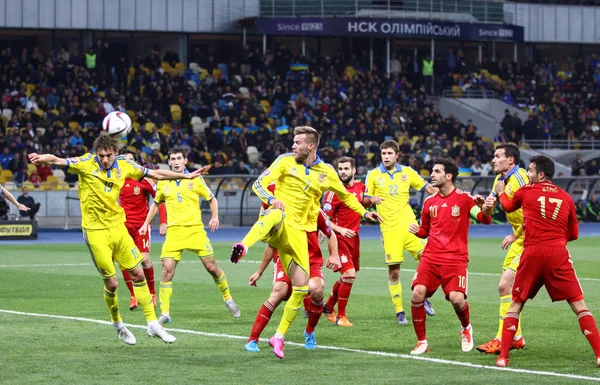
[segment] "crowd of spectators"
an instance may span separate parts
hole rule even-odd
[[[378,146],[385,139],[395,139],[400,143],[402,162],[427,175],[433,158],[439,155],[450,155],[467,175],[489,175],[494,142],[554,138],[575,138],[588,141],[599,135],[600,106],[595,94],[600,76],[595,57],[589,63],[568,59],[559,65],[546,59],[539,63],[507,63],[502,60],[468,64],[461,50],[450,50],[434,59],[435,89],[493,90],[506,102],[530,111],[530,119],[524,122],[509,113],[502,122],[502,129],[497,138],[482,138],[471,121],[465,125],[452,116],[444,118],[430,100],[422,76],[422,58],[392,55],[390,77],[379,66],[369,69],[369,57],[366,50],[348,57],[341,53],[325,56],[294,54],[282,43],[275,51],[263,55],[259,48],[243,47],[238,60],[221,63],[197,49],[192,51],[188,65],[181,63],[176,52],[171,50],[161,57],[157,48],[130,61],[123,56],[113,57],[109,42],[100,41],[81,55],[64,49],[44,55],[36,48],[14,52],[8,47],[0,50],[0,79],[2,126],[0,162],[3,180],[42,186],[54,172],[48,167],[33,168],[25,162],[27,152],[50,152],[62,157],[78,156],[91,149],[93,140],[99,135],[103,115],[114,110],[128,112],[135,123],[126,145],[137,150],[139,163],[159,168],[169,147],[176,145],[188,147],[191,166],[211,164],[211,174],[259,174],[278,156],[291,150],[294,126],[307,124],[315,127],[322,135],[320,155],[330,163],[343,154],[356,158],[359,176],[379,163]],[[77,181],[74,175],[66,174],[64,180],[72,185]]]

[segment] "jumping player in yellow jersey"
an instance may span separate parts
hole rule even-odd
[[[376,209],[383,219],[381,227],[381,237],[385,259],[388,268],[389,280],[388,284],[390,293],[395,310],[398,324],[404,325],[408,324],[402,302],[402,287],[400,279],[400,266],[404,259],[404,250],[409,251],[418,262],[424,249],[425,241],[418,238],[408,230],[411,223],[417,224],[416,217],[409,203],[410,197],[409,193],[411,188],[431,194],[437,193],[437,189],[426,182],[416,171],[409,167],[402,166],[397,163],[399,155],[399,146],[395,141],[387,140],[380,145],[382,162],[380,166],[368,172],[366,179],[366,189],[363,202],[367,207],[371,204],[377,204]],[[426,313],[431,316],[435,314],[428,301],[425,304]]]
[[[161,202],[165,202],[167,214],[167,223],[168,229],[161,253],[162,272],[160,285],[159,298],[161,313],[159,320],[159,324],[171,323],[170,306],[173,289],[172,281],[178,264],[184,250],[191,251],[198,255],[206,270],[213,278],[221,293],[227,307],[235,318],[240,317],[240,310],[231,296],[225,273],[217,266],[210,241],[204,228],[200,207],[200,197],[210,203],[212,217],[209,222],[209,227],[212,232],[219,228],[218,207],[218,202],[201,176],[190,181],[183,180],[189,173],[185,167],[188,161],[185,150],[180,147],[174,147],[169,152],[168,162],[174,172],[179,176],[178,180],[158,183],[156,195],[150,208],[144,224],[140,229],[140,234],[144,234],[152,220],[158,211],[158,206]]]
[[[309,270],[308,233],[315,232],[317,228],[317,217],[320,211],[320,198],[326,190],[334,191],[346,205],[365,218],[372,220],[382,220],[378,213],[368,213],[355,196],[346,190],[333,167],[323,162],[316,154],[319,142],[319,134],[313,127],[301,126],[294,129],[294,142],[291,153],[279,156],[254,184],[253,189],[259,198],[270,205],[271,209],[265,211],[241,242],[234,245],[230,259],[234,264],[247,253],[248,248],[261,240],[278,250],[282,266],[292,283],[292,293],[284,309],[283,317],[275,334],[269,341],[275,355],[280,358],[284,357],[284,338],[302,305],[303,299],[308,292]],[[271,183],[276,183],[277,187],[273,196],[267,188]]]
[[[104,282],[104,299],[107,306],[114,326],[120,339],[127,344],[132,345],[136,343],[135,337],[124,325],[119,310],[117,291],[118,286],[114,261],[118,263],[121,270],[128,271],[132,279],[136,296],[148,322],[147,335],[157,337],[168,343],[173,343],[177,339],[165,331],[157,321],[152,300],[141,265],[143,259],[133,240],[129,235],[125,226],[125,213],[118,203],[118,198],[126,178],[140,179],[144,177],[160,180],[179,179],[181,174],[166,170],[149,170],[121,157],[117,157],[119,144],[117,140],[107,135],[102,135],[94,141],[93,146],[95,153],[67,159],[57,157],[51,154],[29,154],[30,161],[34,164],[48,164],[68,168],[70,172],[75,173],[79,176],[79,185],[78,192],[81,207],[83,236],[94,263]],[[186,179],[194,179],[206,170],[202,169],[185,176]]]
[[[498,287],[500,296],[499,327],[496,337],[487,343],[476,347],[478,351],[488,354],[499,354],[501,349],[501,341],[503,329],[504,319],[510,307],[512,288],[524,246],[523,223],[523,213],[522,208],[510,213],[506,213],[507,219],[513,229],[513,233],[507,236],[502,243],[502,249],[508,249],[502,268],[503,272]],[[494,170],[497,174],[489,197],[496,198],[496,187],[499,181],[505,182],[506,187],[505,192],[511,200],[518,189],[529,182],[526,170],[519,167],[520,157],[520,152],[517,145],[510,143],[497,146],[492,161]],[[511,344],[511,349],[521,349],[526,345],[522,334],[520,321],[518,329]],[[484,215],[490,215],[499,200],[495,199],[495,205],[484,204],[482,211]]]

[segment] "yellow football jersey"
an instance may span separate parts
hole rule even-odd
[[[505,181],[506,187],[505,191],[509,198],[512,198],[518,189],[524,185],[530,183],[525,169],[520,168],[519,166],[515,166],[512,170],[509,171],[505,177],[500,174],[496,176],[493,184],[492,191],[494,191],[496,185],[499,180]],[[518,226],[522,225],[524,220],[522,207],[521,208],[511,213],[506,213],[507,220],[516,232]]]
[[[380,166],[368,172],[366,178],[366,188],[364,196],[367,197],[377,196],[383,199],[382,203],[377,205],[377,212],[382,218],[381,230],[384,231],[400,228],[407,231],[409,224],[416,221],[414,213],[409,204],[410,196],[409,192],[411,187],[421,192],[426,187],[427,183],[416,171],[409,167],[402,166],[397,164],[393,171],[388,171],[382,163]]]
[[[349,207],[356,212],[364,216],[367,212],[355,196],[346,190],[332,166],[325,163],[319,158],[313,163],[308,165],[296,161],[292,154],[288,153],[279,156],[272,164],[257,180],[253,186],[253,190],[263,202],[268,203],[275,198],[285,204],[285,220],[288,225],[299,230],[310,231],[317,231],[317,219],[320,208],[320,199],[324,192],[328,190],[335,192],[340,199]],[[268,190],[269,184],[276,182],[276,188],[274,197]]]
[[[110,169],[104,169],[97,157],[89,153],[82,156],[67,159],[67,167],[69,171],[79,176],[79,185],[78,189],[82,218],[82,228],[89,229],[106,229],[125,223],[125,213],[118,203],[118,199],[126,178],[139,180],[148,174],[148,169],[122,157],[116,157],[114,162]]]
[[[157,204],[164,201],[166,206],[168,227],[175,226],[188,226],[203,225],[200,207],[200,198],[207,200],[211,200],[214,196],[206,184],[201,176],[193,179],[188,179],[165,181],[159,181],[156,194],[154,200]],[[188,173],[186,169],[185,173]]]

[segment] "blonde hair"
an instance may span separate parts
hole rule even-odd
[[[310,144],[314,144],[318,148],[320,136],[316,129],[313,128],[309,126],[299,126],[294,129],[294,135],[299,135],[303,134],[306,135],[307,141]]]

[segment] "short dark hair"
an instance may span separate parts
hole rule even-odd
[[[399,146],[397,142],[392,140],[386,140],[380,144],[380,150],[391,148],[393,149],[395,153],[399,153]]]
[[[343,163],[350,163],[352,168],[355,168],[355,160],[352,158],[347,156],[343,156],[338,159],[338,164]]]
[[[530,158],[530,163],[535,164],[536,172],[538,173],[543,172],[546,180],[552,180],[555,172],[555,165],[554,161],[550,158],[546,156],[542,155],[536,155]]]
[[[441,157],[443,158],[438,158],[433,161],[434,166],[435,165],[440,165],[444,166],[444,172],[447,174],[452,174],[452,182],[455,183],[458,175],[458,167],[456,163],[453,159],[446,157]]]
[[[117,152],[119,147],[119,141],[112,137],[107,134],[102,134],[95,139],[93,144],[93,148],[96,153],[103,150],[112,150]]]
[[[174,154],[181,153],[185,159],[187,156],[187,152],[183,147],[175,146],[177,147],[172,147],[168,152],[168,156],[170,159],[170,156]]]
[[[119,153],[119,155],[124,155],[129,154],[135,157],[137,156],[137,153],[134,151],[130,149],[125,147],[126,148],[121,149]]]
[[[507,143],[505,144],[497,145],[496,150],[503,149],[505,154],[505,158],[512,157],[513,157],[515,165],[519,165],[520,161],[520,152],[519,148],[516,144],[512,143]]]

